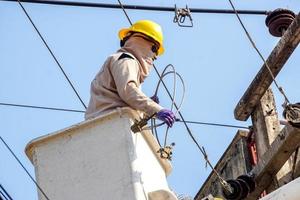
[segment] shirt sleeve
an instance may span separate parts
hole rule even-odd
[[[129,58],[120,59],[115,61],[111,66],[111,73],[114,79],[118,93],[121,99],[125,102],[131,107],[138,110],[145,112],[149,116],[161,110],[162,108],[161,106],[152,100],[143,93],[139,87],[140,83],[139,82],[139,66],[136,60]]]

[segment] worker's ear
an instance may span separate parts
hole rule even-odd
[[[130,36],[127,36],[122,39],[124,40],[120,40],[120,46],[123,47],[128,39],[129,39]]]
[[[120,47],[123,47],[125,43],[124,40],[120,40]]]
[[[130,37],[131,36],[135,33],[134,32],[131,32],[127,33],[127,35],[121,40],[120,41],[120,47],[123,47],[124,46],[126,42]]]

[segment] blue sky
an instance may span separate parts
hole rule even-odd
[[[250,122],[241,122],[234,119],[233,111],[240,98],[262,65],[262,61],[251,46],[234,15],[208,14],[192,14],[194,24],[194,28],[181,28],[172,22],[175,13],[129,10],[128,13],[132,20],[149,19],[156,21],[163,27],[165,38],[165,54],[156,60],[156,66],[161,70],[169,63],[173,64],[184,79],[187,86],[186,96],[182,111],[186,120],[222,123],[248,126]],[[0,2],[0,102],[77,109],[84,109],[54,61],[20,8],[15,2]],[[122,11],[118,9],[82,8],[29,4],[24,5],[58,59],[85,103],[88,104],[90,83],[107,56],[119,49],[118,30],[129,25]],[[22,108],[0,106],[1,137],[8,143],[33,176],[35,170],[23,151],[29,141],[39,136],[53,132],[79,122],[83,120],[83,114]],[[176,124],[170,131],[169,142],[175,142],[173,165],[173,172],[168,179],[171,188],[179,194],[194,196],[210,172],[197,148],[192,142],[182,124]],[[15,200],[37,200],[36,187],[4,146],[0,144],[0,181]],[[212,164],[216,163],[236,133],[236,129],[228,128],[190,125],[196,138],[206,149]],[[241,15],[242,19],[263,55],[267,57],[279,40],[269,34],[265,24],[265,16]],[[300,51],[298,47],[293,54],[277,78],[279,84],[284,87],[288,96],[292,102],[299,102]],[[142,1],[124,0],[123,4],[132,4],[158,6],[170,6],[185,7],[186,3],[189,7],[201,8],[230,9],[229,1],[168,1],[162,0]],[[298,13],[300,9],[300,0],[252,0],[250,1],[233,1],[238,9],[273,10],[277,8],[288,8]],[[158,79],[153,70],[143,87],[144,92],[150,96],[154,91]],[[170,107],[170,101],[164,91],[160,90],[159,95],[161,104],[166,107]],[[283,99],[274,87],[276,100],[281,117]],[[105,1],[110,4],[118,1]]]

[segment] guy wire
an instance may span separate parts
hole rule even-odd
[[[204,150],[203,150],[204,148],[200,146],[198,142],[196,140],[184,119],[184,118],[180,111],[178,111],[178,113],[183,122],[186,129],[191,138],[198,148],[203,155],[206,162],[217,176],[222,184],[222,180],[224,184],[224,181],[219,174],[214,168],[208,158],[208,156]],[[161,81],[169,97],[173,101],[172,95],[171,94],[166,85],[164,81],[163,80]],[[157,75],[161,78],[159,73],[155,65],[153,63],[153,66],[155,70]],[[122,5],[121,1],[119,0],[118,1],[119,3],[122,7],[123,12],[126,13],[126,11]],[[178,110],[178,107],[175,101],[174,104],[174,105],[177,110]],[[128,20],[131,25],[133,25],[132,24],[129,17],[127,18],[130,20]],[[126,16],[128,16],[127,13]]]
[[[47,200],[50,200],[46,194],[40,186],[34,179],[22,163],[13,151],[9,146],[0,135],[0,139],[2,142],[10,152],[19,164],[27,174],[34,183],[38,188],[43,195]]]
[[[278,84],[273,73],[272,73],[271,69],[264,58],[262,54],[257,47],[255,43],[247,29],[241,19],[234,5],[231,0],[228,0],[232,8],[233,9],[236,16],[246,35],[253,47],[258,54],[261,59],[265,65],[268,70],[275,85],[279,91],[283,96],[285,100],[286,103],[289,103],[289,101],[285,93],[283,88]]]

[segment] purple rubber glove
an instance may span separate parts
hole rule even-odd
[[[159,99],[157,95],[153,95],[153,96],[149,98],[151,99],[158,104],[159,104]]]
[[[174,114],[171,110],[165,109],[163,109],[159,111],[156,115],[156,117],[160,120],[164,121],[168,126],[168,127],[172,127],[172,126],[174,123],[176,118]]]

